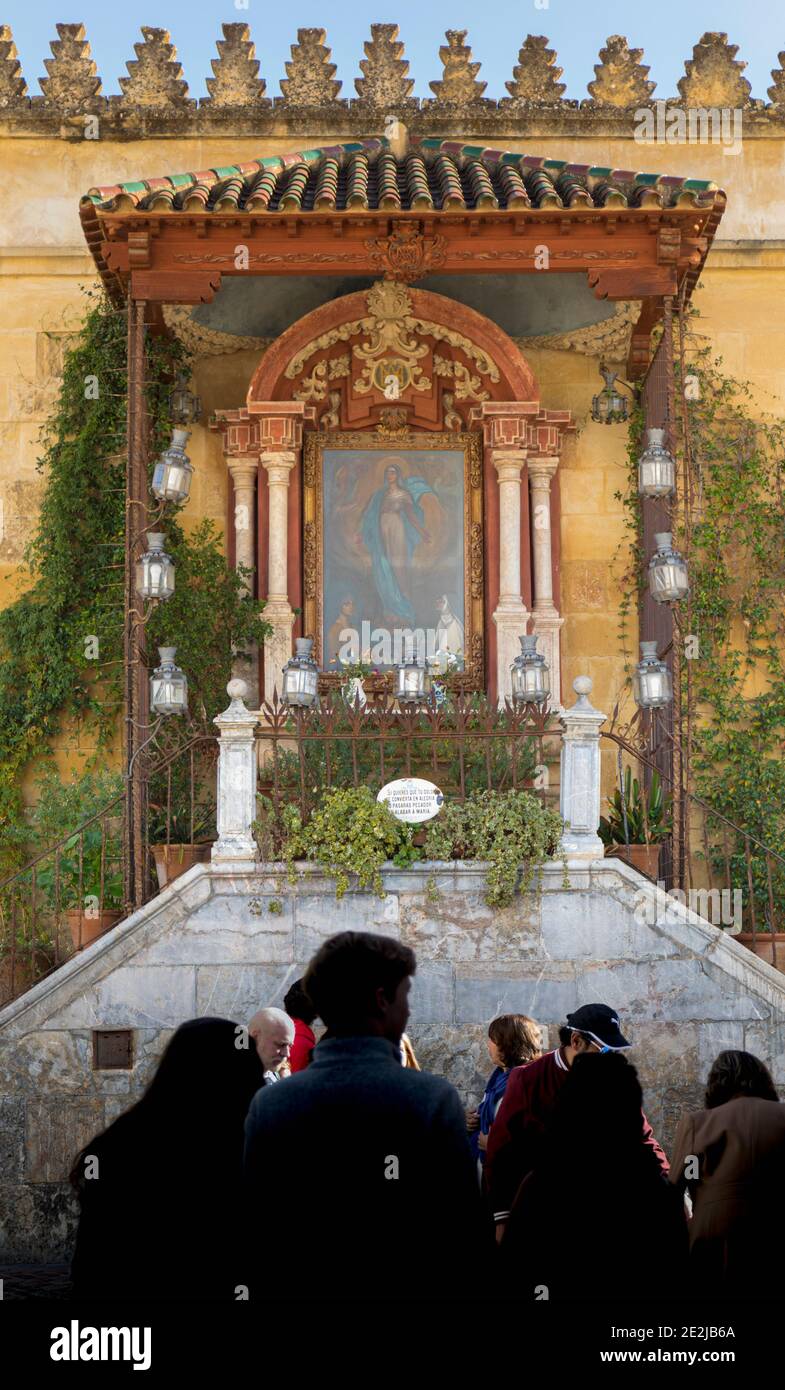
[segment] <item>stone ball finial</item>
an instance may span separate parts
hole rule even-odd
[[[245,699],[249,692],[249,686],[242,678],[232,678],[228,683],[226,689],[229,696],[232,701]]]
[[[593,681],[591,677],[583,675],[576,677],[573,681],[573,689],[578,696],[587,696],[591,693],[593,686]]]

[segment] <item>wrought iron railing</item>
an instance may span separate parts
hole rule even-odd
[[[43,849],[23,867],[0,882],[0,1005],[11,1001],[129,913],[131,906],[124,899],[123,853],[127,822],[127,799],[124,791],[80,825]],[[144,901],[159,891],[160,880],[155,861],[157,847],[162,846],[171,878],[187,861],[177,847],[215,839],[215,783],[218,743],[214,736],[201,734],[160,758],[149,770],[144,811],[145,839]]]
[[[334,787],[369,785],[375,790],[398,777],[421,777],[436,783],[444,794],[463,801],[475,789],[528,789],[546,804],[558,804],[560,733],[557,716],[507,704],[502,709],[482,695],[457,693],[438,706],[434,701],[422,707],[398,707],[391,695],[382,694],[364,707],[348,704],[337,690],[324,694],[317,709],[293,710],[278,702],[263,705],[257,737],[260,793],[269,797],[277,813],[285,802],[295,801],[306,819],[324,793]]]
[[[691,791],[680,791],[662,769],[662,762],[617,732],[609,731],[602,734],[603,739],[614,746],[616,775],[621,800],[624,796],[624,773],[627,766],[636,769],[642,786],[645,770],[658,772],[680,822],[690,851],[682,857],[680,873],[660,879],[664,887],[713,923],[748,935],[750,947],[777,966],[782,962],[775,935],[785,930],[785,856],[714,808],[707,800]],[[646,838],[649,832],[646,817],[647,797],[643,794],[641,801]]]

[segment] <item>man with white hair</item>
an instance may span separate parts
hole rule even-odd
[[[264,1067],[264,1078],[265,1084],[276,1082],[281,1079],[281,1071],[288,1059],[295,1035],[294,1021],[282,1010],[274,1007],[267,1007],[256,1012],[250,1020],[248,1030]]]

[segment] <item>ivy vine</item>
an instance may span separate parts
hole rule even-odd
[[[62,377],[53,411],[42,432],[38,468],[46,481],[38,521],[19,574],[25,592],[0,613],[0,878],[22,865],[31,847],[30,828],[22,803],[21,784],[26,767],[49,752],[52,739],[64,729],[91,729],[102,761],[121,728],[123,654],[127,318],[99,293],[88,290],[85,320],[65,351]],[[220,536],[208,520],[187,534],[173,508],[157,528],[163,530],[178,574],[175,595],[153,613],[147,628],[148,664],[155,664],[156,644],[177,645],[179,661],[189,675],[192,713],[203,728],[223,705],[233,654],[270,632],[259,616],[263,607],[244,592],[244,575],[231,569],[222,553]],[[167,400],[176,373],[188,364],[186,351],[176,339],[148,334],[145,343],[146,405],[149,424],[150,465],[172,436]]]
[[[725,373],[721,359],[694,330],[698,313],[693,307],[686,322],[683,363],[675,354],[676,401],[682,401],[682,373],[693,380],[675,424],[680,457],[679,508],[673,527],[676,544],[689,551],[690,594],[690,633],[685,631],[685,614],[677,613],[674,640],[680,643],[679,692],[683,726],[690,711],[690,789],[755,840],[781,854],[785,838],[785,465],[785,422],[759,410],[750,385]],[[637,461],[643,441],[643,415],[636,409],[629,430],[630,482],[621,499],[627,519],[626,567],[621,578],[620,642],[629,666],[629,619],[644,583],[648,556],[643,555],[641,505],[637,490]],[[750,867],[758,926],[771,925],[770,888],[765,854],[752,843]],[[742,888],[748,900],[748,868],[743,836],[731,836],[727,845],[732,886]],[[775,904],[785,902],[785,870],[770,860],[771,894]],[[726,846],[713,839],[708,851],[716,869],[725,868]],[[685,429],[689,432],[688,462],[684,467]]]

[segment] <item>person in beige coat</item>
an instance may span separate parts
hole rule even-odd
[[[767,1067],[753,1055],[740,1051],[723,1051],[715,1060],[708,1079],[705,1110],[683,1117],[677,1134],[670,1174],[671,1181],[691,1197],[692,1215],[689,1225],[690,1259],[689,1289],[696,1297],[757,1298],[771,1296],[779,1287],[785,1220],[781,1193],[785,1172],[785,1105],[780,1103]]]

